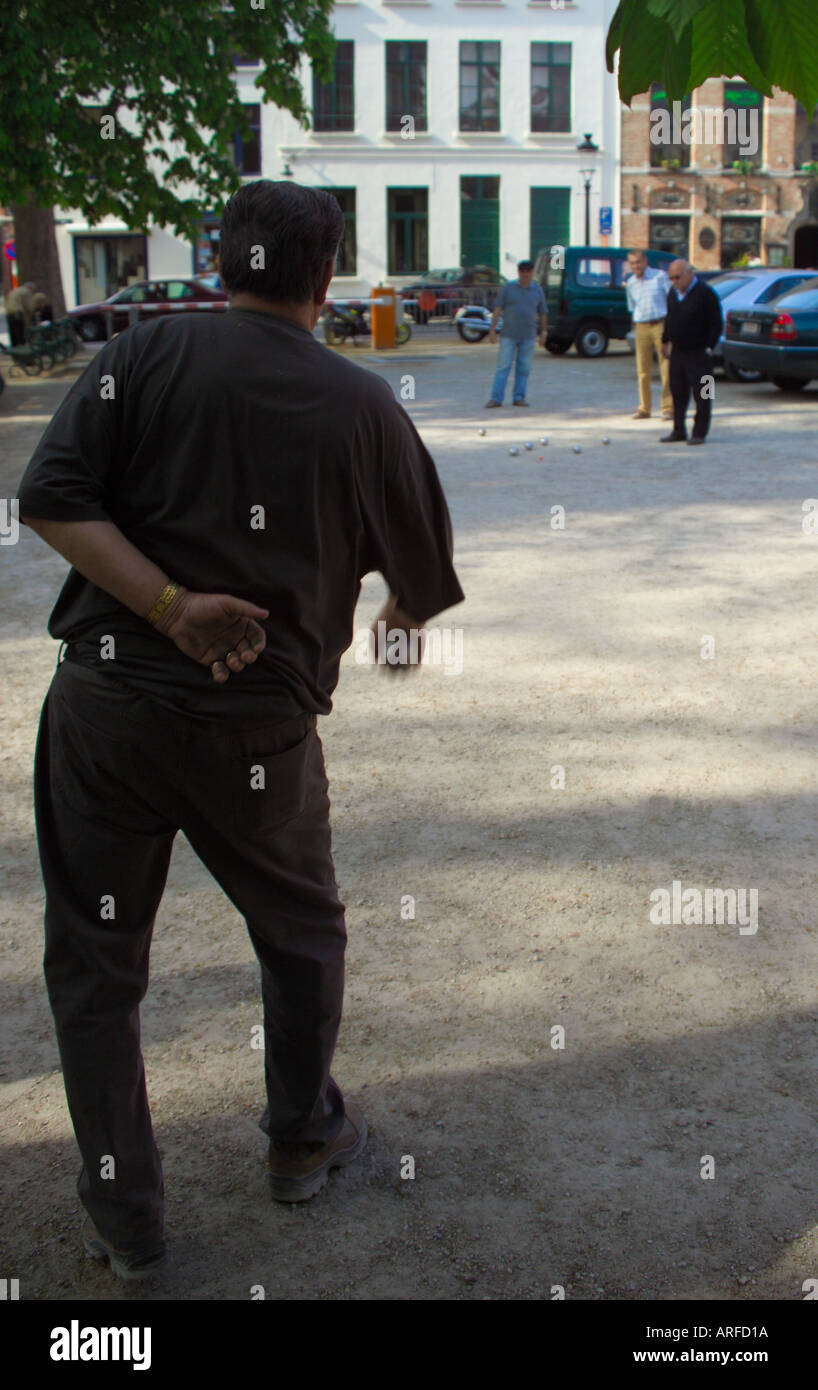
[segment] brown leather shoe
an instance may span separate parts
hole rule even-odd
[[[640,408],[632,414],[632,419],[643,419],[650,418],[650,413]]]
[[[345,1105],[345,1121],[340,1133],[333,1141],[313,1152],[304,1144],[271,1144],[268,1159],[268,1179],[271,1194],[274,1200],[287,1203],[309,1200],[327,1184],[330,1171],[354,1161],[364,1149],[368,1135],[366,1123],[360,1108],[348,1100]]]

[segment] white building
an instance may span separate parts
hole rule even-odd
[[[517,261],[548,245],[585,243],[586,177],[579,171],[593,168],[590,184],[590,241],[600,244],[600,207],[611,209],[611,244],[617,243],[619,227],[620,106],[615,78],[605,71],[604,44],[616,0],[348,0],[336,0],[333,26],[338,41],[333,82],[314,86],[310,62],[304,61],[301,76],[314,127],[306,132],[289,113],[259,99],[252,61],[237,68],[237,82],[256,131],[253,140],[237,143],[237,160],[246,179],[293,177],[296,182],[333,190],[345,211],[347,231],[330,295],[355,297],[380,282],[404,285],[426,269],[482,264],[513,277]],[[159,229],[141,237],[113,220],[90,229],[76,217],[57,229],[68,301],[87,302],[135,278],[187,275],[210,268],[219,218],[207,218],[196,248]],[[600,151],[589,158],[576,150],[587,132]]]

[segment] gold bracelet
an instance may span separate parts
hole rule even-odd
[[[160,594],[147,616],[147,621],[155,626],[158,621],[167,609],[178,591],[179,585],[174,582],[170,582],[165,587]]]

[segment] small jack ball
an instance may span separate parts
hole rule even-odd
[[[577,454],[581,453],[581,448],[580,446],[575,444],[573,447],[573,451],[576,455]]]
[[[533,448],[533,443],[531,442],[526,442],[524,447],[527,451],[531,451]]]
[[[478,430],[478,434],[481,436],[485,436],[486,434],[486,430],[483,426]]]

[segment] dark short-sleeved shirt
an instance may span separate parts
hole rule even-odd
[[[19,488],[20,517],[65,521],[112,520],[133,544],[175,580],[195,591],[227,593],[269,609],[266,648],[255,663],[222,684],[139,616],[71,569],[48,623],[50,634],[69,643],[66,655],[168,704],[203,715],[285,720],[305,711],[328,714],[342,656],[352,640],[354,611],[363,575],[379,570],[404,610],[421,623],[464,599],[452,562],[452,525],[437,471],[412,422],[382,379],[335,354],[297,323],[263,311],[231,309],[223,314],[170,316],[131,328],[103,347],[68,393],[33,454]],[[104,659],[102,638],[113,636],[115,659]]]
[[[536,338],[538,314],[546,314],[547,308],[542,288],[535,280],[525,288],[517,281],[511,281],[502,286],[495,304],[502,309],[503,319],[500,335],[518,342],[525,341]]]

